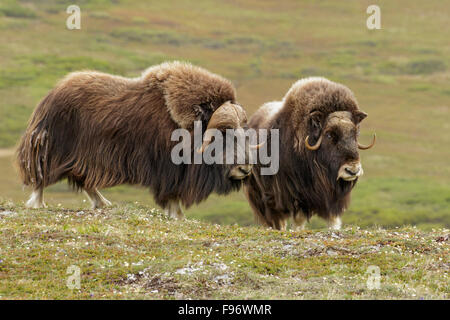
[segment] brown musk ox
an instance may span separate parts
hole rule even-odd
[[[140,185],[150,188],[157,204],[165,208],[170,216],[183,218],[181,204],[188,207],[205,199],[212,193],[225,194],[240,188],[243,179],[248,175],[251,168],[251,164],[174,164],[171,160],[171,150],[177,142],[171,141],[171,134],[176,129],[183,128],[193,133],[195,121],[200,124],[204,133],[206,128],[231,129],[241,128],[247,120],[244,109],[237,104],[235,89],[229,80],[196,66],[180,62],[171,62],[150,67],[139,78],[128,78],[90,71],[71,73],[58,83],[37,106],[22,137],[17,153],[17,161],[23,184],[33,187],[33,192],[27,203],[29,207],[37,208],[45,206],[43,199],[43,189],[65,178],[76,190],[84,190],[95,208],[111,204],[100,194],[99,189],[123,184]]]
[[[330,228],[339,229],[341,225],[341,216],[350,203],[350,194],[358,179],[363,173],[358,150],[371,148],[375,142],[375,134],[371,145],[365,146],[358,143],[360,122],[368,115],[361,111],[352,92],[346,86],[321,78],[307,78],[296,82],[281,101],[270,102],[263,105],[250,119],[249,126],[254,129],[279,129],[279,171],[273,175],[261,175],[261,164],[254,165],[250,176],[244,184],[244,192],[257,218],[262,224],[275,229],[285,229],[287,221],[291,216],[297,229],[303,229],[306,222],[315,214],[327,220]],[[269,148],[271,143],[266,144]]]

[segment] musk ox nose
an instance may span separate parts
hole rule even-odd
[[[230,178],[240,180],[240,179],[244,179],[246,177],[250,174],[252,169],[252,165],[250,164],[241,164],[243,165],[238,165],[232,168],[231,172],[230,173]]]
[[[359,167],[355,169],[356,168],[352,168],[346,167],[345,170],[348,174],[353,176],[357,174],[360,170],[360,168]]]
[[[242,165],[238,166],[238,168],[242,173],[246,175],[250,174],[250,173],[252,169],[252,165],[246,164],[248,165]]]
[[[347,163],[341,166],[339,170],[337,180],[341,179],[345,181],[352,181],[356,179],[363,174],[363,170],[360,162],[356,160],[356,162]]]

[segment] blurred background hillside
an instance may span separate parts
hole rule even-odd
[[[0,198],[20,203],[27,198],[29,190],[22,188],[12,164],[12,153],[34,107],[59,79],[69,72],[84,69],[92,69],[127,76],[136,76],[151,65],[174,59],[189,61],[231,79],[237,88],[239,100],[251,115],[263,102],[280,99],[297,79],[309,76],[324,76],[350,87],[369,116],[362,124],[361,143],[369,143],[372,132],[377,132],[378,142],[374,148],[361,154],[365,173],[354,190],[352,204],[343,221],[363,227],[369,225],[396,226],[410,224],[427,229],[439,226],[450,227],[450,65],[449,24],[450,2],[437,0],[367,1],[355,0],[287,1],[231,0],[225,1],[71,0],[46,0],[38,1],[0,0]],[[247,225],[255,223],[250,209],[241,192],[227,197],[212,196],[205,202],[188,210],[187,216],[219,223]],[[83,195],[75,195],[64,182],[47,189],[45,198],[49,205],[85,209],[89,207]],[[148,190],[135,187],[121,186],[104,191],[111,202],[134,202],[154,206]],[[367,30],[366,25],[366,7],[375,3],[381,7],[381,30]],[[66,25],[66,9],[71,3],[81,7],[81,30],[67,30]],[[323,223],[315,218],[312,227],[322,227]]]

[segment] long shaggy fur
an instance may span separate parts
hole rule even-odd
[[[46,187],[66,177],[74,187],[90,190],[110,187],[126,183],[150,187],[158,204],[165,206],[170,199],[180,199],[187,207],[206,198],[211,192],[226,193],[239,188],[241,182],[224,179],[226,165],[174,165],[170,157],[170,151],[177,142],[170,141],[172,130],[180,128],[192,129],[194,120],[202,120],[204,130],[213,112],[226,101],[236,102],[235,89],[229,81],[205,70],[185,63],[173,62],[151,67],[141,77],[132,79],[91,71],[72,73],[59,82],[38,105],[31,118],[18,148],[17,161],[23,183],[37,188]]]
[[[320,163],[327,163],[327,159],[319,159],[318,153],[307,150],[304,144],[304,140],[309,133],[308,115],[318,111],[325,117],[331,113],[338,111],[349,111],[357,117],[359,110],[355,97],[350,90],[346,87],[323,78],[309,78],[295,83],[287,93],[282,101],[271,102],[264,105],[251,117],[249,125],[252,128],[279,129],[280,137],[280,167],[278,173],[274,175],[260,175],[261,165],[255,165],[249,178],[244,185],[244,191],[258,221],[272,228],[280,229],[287,218],[302,214],[308,219],[315,213],[327,220],[342,213],[349,204],[351,191],[356,182],[336,181],[336,174]],[[265,144],[270,148],[270,140]],[[322,152],[326,158],[326,150]]]

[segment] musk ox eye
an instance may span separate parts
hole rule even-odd
[[[331,140],[335,140],[336,136],[333,132],[327,132],[326,135],[327,139]]]
[[[333,143],[337,143],[340,138],[340,134],[338,132],[332,131],[328,131],[330,132],[326,132],[325,135],[326,138]]]

